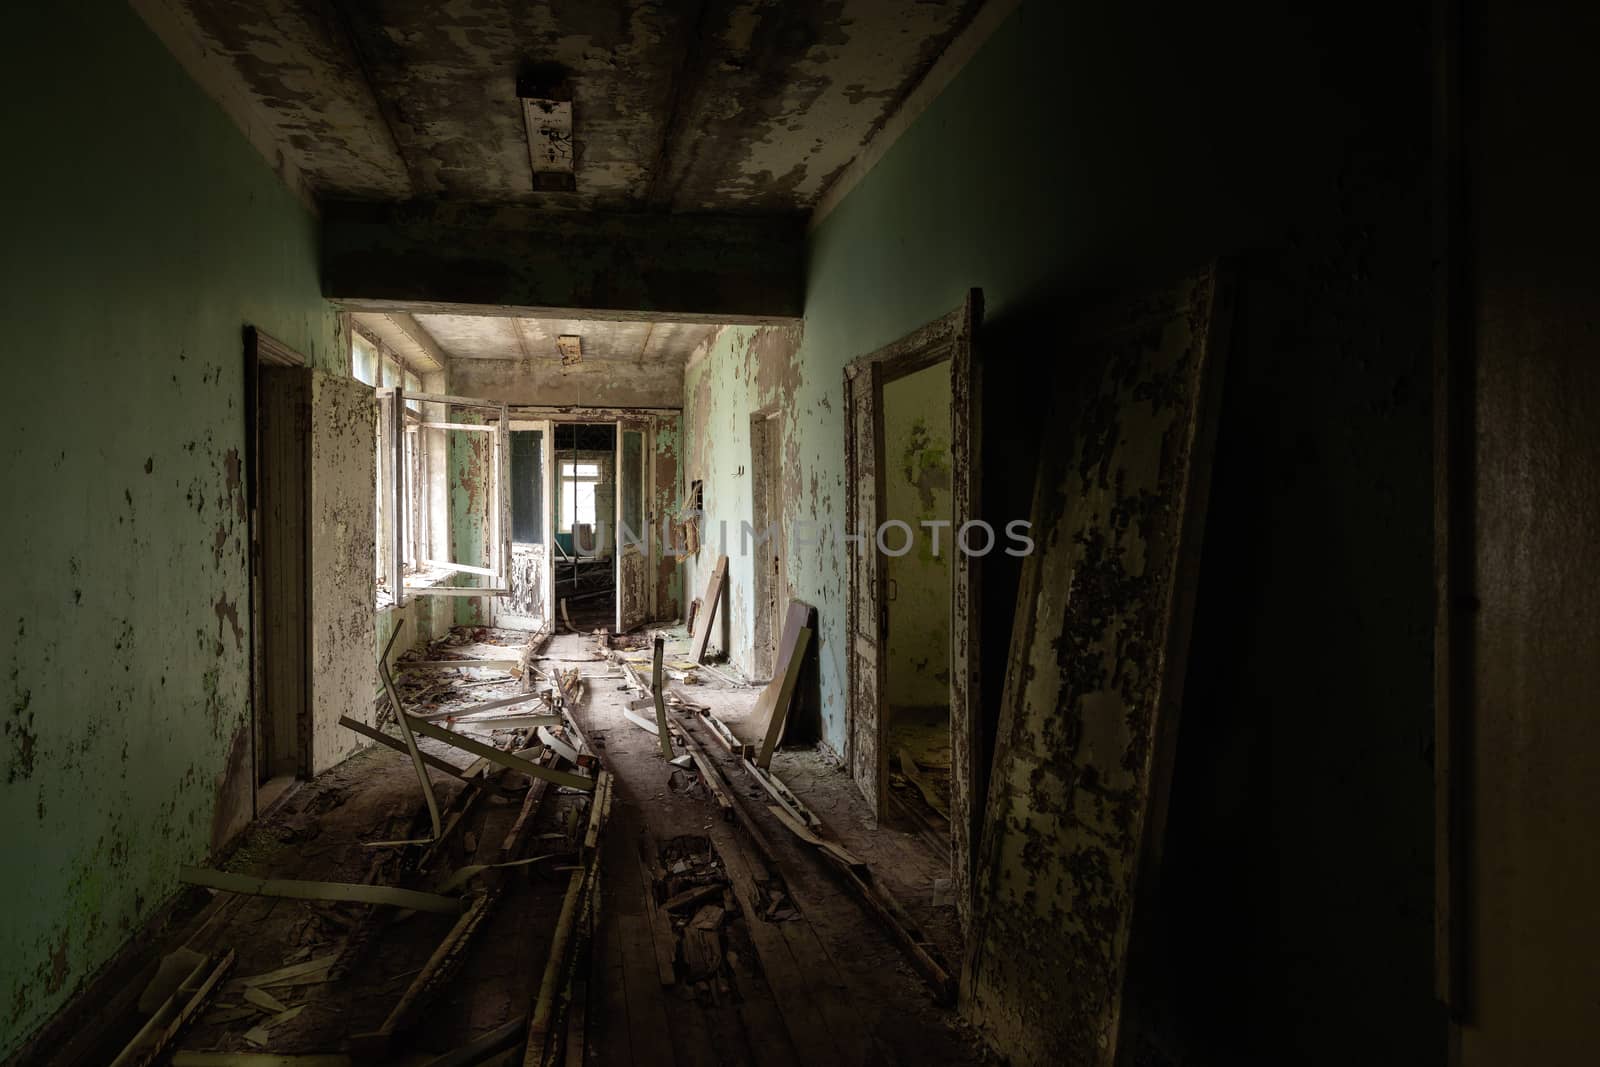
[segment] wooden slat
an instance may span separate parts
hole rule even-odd
[[[595,780],[584,776],[541,766],[528,760],[481,743],[407,714],[406,718],[413,729],[423,735],[534,778],[544,778],[562,786],[588,791],[596,790]]]
[[[717,618],[726,578],[728,562],[726,555],[718,557],[709,580],[705,596],[702,601],[702,610],[696,622],[696,631],[690,657],[691,661],[697,664],[703,661],[710,634]]]
[[[386,734],[379,730],[343,715],[339,720],[340,724],[399,752],[404,753],[408,751],[403,742]],[[422,759],[426,765],[464,781],[474,780],[464,770],[426,752],[420,752]]]
[[[658,633],[653,640],[653,653],[651,690],[654,706],[658,740],[662,758],[668,760],[674,758],[665,710],[663,665],[665,637]]]
[[[406,622],[405,618],[398,618],[388,643],[379,658],[378,669],[383,686],[393,709],[404,742],[418,776],[431,821],[433,839],[437,840],[441,835],[441,822],[438,804],[419,749],[416,744],[404,705],[395,689],[387,664],[389,652]]]

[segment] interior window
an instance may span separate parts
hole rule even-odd
[[[599,479],[599,463],[563,462],[562,467],[562,518],[561,533],[571,533],[575,523],[593,527],[596,522],[596,486]]]
[[[379,361],[377,346],[357,332],[352,338],[352,364],[351,369],[352,377],[368,385],[376,386]]]

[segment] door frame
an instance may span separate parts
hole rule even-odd
[[[250,681],[252,818],[258,815],[263,778],[262,760],[266,757],[266,639],[262,528],[263,494],[261,404],[261,374],[265,368],[298,369],[304,378],[302,408],[309,404],[310,370],[305,356],[253,326],[244,327],[245,352],[246,484],[249,557]],[[301,603],[303,639],[301,721],[294,732],[298,740],[296,777],[308,777],[311,769],[311,687],[310,566],[305,569]],[[307,515],[310,507],[311,434],[303,433],[303,490]],[[305,523],[301,531],[303,558],[310,560],[310,523]]]
[[[541,450],[541,524],[544,552],[543,583],[544,627],[554,632],[556,612],[553,569],[554,537],[553,473],[554,469],[554,423],[551,419],[523,418],[508,415],[506,472],[509,484],[511,465],[509,450],[511,432],[543,431],[543,443]],[[515,544],[509,519],[506,524],[508,548],[507,552],[506,579],[508,590],[511,582],[511,554]],[[502,612],[501,603],[508,598],[496,597],[491,600],[491,619],[497,626]],[[507,505],[509,510],[514,486],[508,484]]]
[[[641,416],[616,420],[614,435],[614,609],[615,633],[620,634],[637,628],[654,618],[652,567],[651,522],[649,506],[653,496],[653,465],[649,461],[652,449],[651,419]],[[640,437],[638,484],[641,530],[629,532],[644,535],[642,572],[645,580],[644,599],[638,619],[624,629],[624,547],[623,530],[625,478],[623,456],[624,433],[638,433]]]
[[[970,886],[986,768],[981,767],[981,724],[979,720],[979,559],[959,554],[955,537],[966,522],[981,518],[981,389],[972,343],[982,315],[982,290],[973,288],[961,306],[892,343],[851,362],[844,371],[848,522],[851,532],[866,535],[853,551],[876,552],[875,531],[858,531],[858,489],[870,477],[880,522],[885,488],[883,473],[883,388],[886,383],[948,360],[951,376],[951,445],[952,459],[950,683],[952,869],[963,931],[969,919]],[[888,717],[882,713],[886,664],[886,569],[881,565],[863,569],[853,556],[849,572],[846,640],[876,646],[877,702],[861,701],[857,656],[848,655],[846,762],[854,769],[872,771],[870,782],[856,778],[875,818],[881,818],[886,803]],[[874,440],[870,449],[857,439],[855,405],[859,401],[868,405]],[[860,739],[874,742],[874,754],[848,751]],[[877,458],[870,471],[860,469],[864,452]]]
[[[774,404],[750,414],[751,482],[752,527],[759,532],[765,527],[773,528],[774,541],[764,549],[776,569],[764,562],[758,567],[753,566],[755,616],[753,620],[755,660],[753,666],[755,677],[770,680],[775,672],[787,597],[786,542],[782,518],[780,409]]]

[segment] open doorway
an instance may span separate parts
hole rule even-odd
[[[883,390],[882,518],[906,523],[915,535],[900,539],[898,529],[884,538],[888,624],[886,632],[884,708],[889,805],[921,827],[946,855],[950,846],[950,657],[952,521],[951,405],[952,395],[949,365],[945,361],[884,382]]]
[[[615,560],[617,427],[612,423],[567,423],[554,425],[554,487],[552,492],[555,600],[561,622],[578,631],[614,628],[617,608]]]
[[[509,427],[510,561],[507,577],[509,596],[496,599],[495,624],[504,628],[531,631],[553,629],[553,584],[551,522],[548,503],[552,495],[552,427],[548,421],[511,420]]]
[[[980,536],[974,552],[960,550],[970,523],[982,527],[977,420],[980,387],[972,354],[972,338],[982,312],[982,291],[972,290],[961,307],[847,366],[844,374],[847,530],[861,541],[848,557],[847,638],[848,768],[875,816],[912,821],[941,852],[948,846],[956,901],[964,929],[969,919],[971,866],[981,797],[985,788],[976,697],[979,558],[989,548]],[[908,791],[934,817],[919,821]],[[890,485],[902,483],[909,497],[890,501]],[[891,789],[891,771],[907,787]],[[942,656],[930,647],[941,639],[947,651]],[[916,760],[917,747],[928,761],[928,771]],[[903,765],[898,748],[905,748],[912,761]],[[898,625],[905,641],[891,639]],[[886,411],[894,404],[893,427]]]

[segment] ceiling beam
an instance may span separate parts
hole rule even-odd
[[[431,202],[388,204],[330,202],[323,205],[323,295],[348,310],[443,312],[548,317],[719,323],[784,323],[799,320],[804,307],[805,215],[708,215],[561,212],[523,205],[479,205]]]
[[[411,314],[401,311],[385,312],[357,312],[354,317],[357,323],[376,335],[392,350],[398,353],[410,369],[420,374],[446,370],[450,357],[426,330]]]

